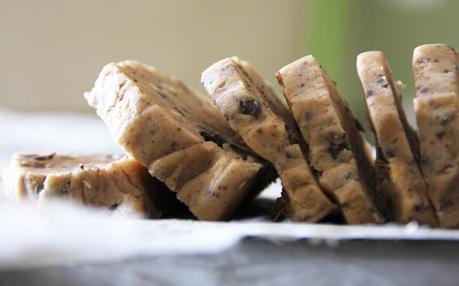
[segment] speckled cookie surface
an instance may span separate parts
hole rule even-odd
[[[444,227],[459,227],[459,95],[459,73],[456,61],[456,53],[454,49],[444,44],[429,44],[415,48],[413,55],[413,70],[416,88],[416,96],[414,103],[422,156],[421,167],[429,186],[429,195],[436,209],[440,220],[440,224]]]
[[[203,72],[201,79],[204,86],[212,98],[215,104],[227,120],[232,129],[238,133],[252,150],[273,164],[278,172],[284,188],[283,197],[287,214],[292,220],[313,222],[321,219],[335,209],[334,205],[322,191],[311,171],[298,141],[300,137],[288,109],[285,101],[272,90],[250,64],[234,57],[224,59],[212,65]]]
[[[357,121],[344,100],[338,93],[334,84],[329,78],[316,60],[311,56],[306,56],[282,68],[277,75],[278,81],[284,88],[284,93],[293,115],[303,136],[309,147],[310,166],[317,171],[319,183],[338,203],[347,223],[351,224],[374,223],[382,223],[383,219],[374,202],[373,195],[375,186],[374,173],[363,138],[360,133]]]
[[[438,226],[437,217],[427,194],[427,186],[419,169],[417,160],[418,148],[416,135],[407,122],[401,103],[401,97],[396,88],[389,68],[382,52],[376,51],[361,53],[357,59],[357,69],[365,94],[365,100],[368,111],[370,123],[375,134],[378,146],[381,151],[382,161],[386,164],[390,181],[393,187],[393,193],[391,197],[392,208],[396,221],[400,223],[407,223],[413,220],[432,226]]]
[[[51,199],[66,199],[76,202],[96,207],[104,207],[113,210],[139,214],[150,217],[158,217],[162,214],[158,207],[160,192],[169,192],[166,188],[162,186],[151,177],[146,169],[131,157],[107,156],[73,156],[50,154],[43,155],[31,154],[16,154],[13,158],[5,176],[7,190],[6,191],[9,196],[20,200],[29,199],[41,204]]]
[[[250,184],[263,166],[252,158],[237,154],[230,146],[237,146],[242,149],[246,148],[242,140],[228,125],[223,117],[213,105],[211,99],[192,90],[180,81],[172,77],[161,73],[153,68],[135,61],[125,61],[115,64],[110,64],[104,67],[91,92],[85,94],[88,103],[97,110],[98,115],[104,120],[119,145],[156,175],[187,204],[193,203],[190,210],[200,219],[215,220],[226,219],[222,214],[229,215],[241,202],[244,197],[251,196],[254,191],[260,190],[266,185],[266,181],[261,181],[255,186]],[[210,157],[226,160],[227,164],[219,169],[220,174],[213,173],[215,168],[202,169],[202,173],[187,184],[178,183],[181,179],[177,177],[166,179],[158,175],[158,162],[167,160],[169,164],[179,166],[181,162],[170,162],[170,157],[182,161],[184,154],[198,161],[203,147],[191,148],[196,145],[212,149]],[[189,193],[189,187],[191,183],[200,185],[200,190],[194,189],[193,196],[202,197],[195,192],[206,192],[211,195],[220,194],[221,200],[214,196],[211,206],[207,200],[190,199],[180,192]],[[227,187],[226,193],[235,193],[224,198],[217,187]],[[246,182],[239,188],[233,188],[233,182],[240,182],[242,177]],[[241,170],[237,175],[230,170],[235,166]],[[195,168],[191,165],[184,165],[188,168]],[[227,185],[219,184],[226,181]]]

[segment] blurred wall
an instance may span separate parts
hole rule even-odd
[[[412,118],[412,98],[414,91],[411,70],[411,53],[417,45],[432,42],[444,42],[459,48],[459,37],[456,30],[459,25],[459,1],[455,0],[229,0],[137,0],[130,1],[110,0],[70,0],[14,1],[0,0],[0,55],[2,62],[0,73],[0,107],[30,110],[90,111],[81,94],[91,88],[99,71],[106,63],[126,59],[136,59],[155,66],[165,72],[174,74],[195,88],[204,92],[199,82],[200,73],[210,64],[224,57],[236,55],[253,63],[268,80],[275,83],[274,74],[279,68],[304,55],[314,54],[338,85],[339,89],[351,104],[358,117],[365,123],[362,91],[355,67],[356,55],[362,51],[379,49],[384,52],[394,72],[394,77],[405,82],[408,88],[404,91],[406,109]]]
[[[282,66],[303,54],[304,36],[307,32],[304,1],[298,0],[218,0],[147,0],[125,1],[101,0],[69,1],[52,0],[34,1],[0,1],[0,55],[2,62],[0,73],[0,107],[30,110],[90,111],[81,94],[91,88],[99,71],[106,63],[127,59],[137,59],[179,77],[192,86],[202,90],[199,82],[200,72],[212,63],[224,57],[236,55],[252,62],[265,77],[274,82],[274,73]]]

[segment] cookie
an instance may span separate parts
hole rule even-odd
[[[162,195],[168,191],[166,187],[149,175],[148,171],[134,159],[128,156],[122,157],[109,155],[105,156],[76,156],[58,155],[53,153],[44,155],[34,154],[15,154],[6,172],[6,192],[9,197],[21,200],[27,199],[42,204],[52,199],[65,199],[75,202],[96,207],[102,207],[112,210],[133,213],[156,218],[162,216],[160,205]]]
[[[282,196],[287,216],[294,221],[302,221],[315,222],[325,217],[334,210],[335,206],[323,192],[317,182],[304,156],[299,141],[300,137],[286,104],[258,74],[250,64],[234,57],[224,59],[212,65],[203,72],[201,80],[205,88],[212,98],[216,106],[224,116],[233,130],[239,134],[250,148],[259,155],[274,165],[281,179],[283,190]]]
[[[441,226],[450,228],[459,227],[459,94],[459,73],[456,61],[456,53],[454,49],[444,44],[429,44],[417,47],[413,54],[413,70],[416,88],[416,96],[414,103],[421,150],[421,167],[429,187],[429,195],[432,202],[437,211]]]
[[[125,61],[116,64],[112,63],[104,67],[98,78],[92,91],[85,94],[86,99],[108,126],[117,143],[128,153],[149,169],[150,173],[160,178],[191,210],[198,219],[213,220],[226,220],[245,198],[252,197],[254,193],[258,192],[274,179],[274,172],[264,172],[265,168],[271,168],[267,163],[251,157],[243,141],[228,125],[223,117],[214,106],[210,98],[197,93],[175,78],[161,73],[153,68],[135,61]],[[167,162],[167,166],[179,166],[193,170],[195,165],[182,163],[184,155],[190,162],[210,160],[207,168],[201,168],[187,184],[180,178],[181,184],[177,184],[167,175],[161,175],[160,161]],[[200,189],[189,187],[197,182],[198,176]],[[221,185],[229,187],[223,192],[232,193],[222,195]],[[188,198],[191,188],[196,199]],[[200,199],[206,196],[212,197],[212,200]],[[234,168],[240,168],[239,172],[234,172]],[[267,173],[263,178],[257,175]],[[199,158],[204,152],[206,157]],[[176,162],[169,162],[175,157]],[[217,162],[225,162],[222,166]],[[232,188],[237,184],[239,188]]]
[[[380,151],[381,160],[387,167],[387,172],[394,191],[391,197],[391,206],[396,221],[403,224],[413,221],[432,226],[438,226],[438,221],[434,209],[428,198],[428,189],[418,166],[419,147],[416,134],[408,123],[401,104],[401,96],[396,88],[389,68],[382,52],[378,51],[372,51],[359,54],[357,60],[357,68],[359,77],[365,93],[365,100],[368,111],[370,123],[375,134],[377,145]]]
[[[341,210],[347,224],[380,223],[384,220],[375,203],[375,173],[371,158],[368,157],[368,147],[359,130],[360,126],[357,120],[353,115],[347,103],[338,92],[335,85],[312,55],[306,56],[282,68],[277,74],[278,81],[284,88],[284,94],[294,117],[304,139],[309,147],[309,162],[316,173],[322,189],[331,195],[337,203]]]

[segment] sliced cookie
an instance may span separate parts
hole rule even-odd
[[[314,222],[323,218],[335,209],[335,206],[321,190],[304,157],[301,147],[297,141],[300,137],[296,131],[296,127],[285,103],[259,75],[248,63],[234,57],[224,59],[214,64],[204,71],[201,79],[204,86],[212,98],[216,106],[225,117],[229,124],[243,139],[252,150],[274,165],[281,179],[283,186],[283,197],[286,212],[290,219],[297,221],[305,221]]]
[[[306,56],[282,68],[277,75],[278,82],[284,87],[284,93],[291,111],[304,138],[309,147],[309,161],[312,168],[316,171],[321,188],[331,195],[338,204],[347,223],[351,224],[380,223],[384,221],[382,216],[375,204],[375,172],[371,160],[368,156],[368,148],[359,130],[360,126],[357,120],[353,115],[347,103],[339,94],[334,84],[313,56]]]
[[[107,156],[73,156],[50,154],[43,155],[31,154],[16,154],[13,158],[10,165],[5,174],[6,192],[9,197],[21,200],[26,199],[36,201],[40,204],[54,198],[66,198],[72,201],[96,207],[105,207],[111,210],[134,213],[152,217],[160,217],[162,214],[160,206],[165,195],[169,192],[165,186],[151,176],[146,169],[131,157]]]
[[[143,165],[149,168],[150,173],[162,180],[172,191],[176,192],[179,199],[187,204],[191,211],[198,219],[209,220],[221,220],[229,218],[231,212],[246,198],[263,189],[274,177],[273,173],[265,174],[262,169],[267,168],[264,163],[246,155],[244,151],[237,152],[233,149],[243,150],[247,148],[240,137],[229,127],[208,96],[203,96],[189,88],[180,81],[170,76],[162,74],[155,69],[135,61],[125,61],[105,66],[99,76],[92,91],[84,94],[90,106],[96,108],[98,114],[106,123],[118,144]],[[179,166],[181,170],[170,170],[171,166]]]
[[[407,121],[401,103],[401,97],[394,84],[390,70],[382,52],[378,51],[371,51],[360,54],[357,58],[357,69],[365,94],[365,99],[370,123],[375,134],[377,145],[380,151],[379,157],[381,162],[387,164],[387,172],[393,188],[393,193],[391,197],[391,203],[395,220],[403,224],[414,221],[436,227],[438,223],[435,212],[427,196],[427,186],[418,167],[417,157],[419,153],[416,135]]]
[[[421,167],[429,187],[430,198],[437,211],[441,226],[450,228],[459,227],[459,95],[459,73],[456,61],[456,53],[454,49],[444,44],[430,44],[417,47],[413,54],[413,67],[416,89],[416,97],[414,101],[422,158]]]

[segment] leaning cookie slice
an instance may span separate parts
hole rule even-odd
[[[277,75],[278,82],[284,87],[284,93],[293,115],[305,140],[309,147],[310,166],[317,171],[319,182],[322,188],[332,196],[337,202],[347,223],[351,224],[374,223],[380,223],[384,221],[375,203],[375,172],[367,152],[364,139],[360,133],[359,124],[345,101],[338,92],[334,84],[313,56],[306,56],[282,68]]]
[[[204,71],[201,79],[204,86],[212,98],[217,107],[227,120],[229,124],[243,139],[252,150],[273,164],[277,170],[284,188],[283,194],[287,215],[293,220],[314,222],[323,218],[335,209],[334,205],[321,190],[306,161],[299,144],[295,139],[300,137],[296,133],[294,123],[290,123],[291,119],[285,101],[276,96],[274,92],[249,64],[235,57],[224,59],[214,64]]]
[[[165,186],[150,176],[147,170],[131,157],[103,156],[71,156],[51,154],[47,155],[25,154],[16,154],[13,158],[9,167],[5,172],[6,192],[9,197],[21,200],[30,199],[41,204],[52,198],[64,198],[87,205],[98,207],[105,207],[111,210],[139,214],[151,217],[160,217],[162,213],[159,205],[164,195],[170,193]]]
[[[459,95],[459,72],[456,62],[456,53],[454,49],[444,44],[429,44],[415,48],[413,55],[413,69],[416,87],[416,97],[414,101],[422,157],[421,166],[430,190],[430,197],[437,211],[441,226],[450,228],[459,227]]]
[[[244,153],[243,149],[247,149],[240,137],[229,127],[208,96],[203,96],[192,90],[180,81],[172,77],[161,73],[155,69],[135,61],[125,61],[116,64],[112,63],[104,67],[91,92],[85,94],[88,103],[97,110],[98,115],[104,120],[118,144],[143,165],[149,168],[150,173],[157,177],[176,193],[178,198],[186,204],[197,218],[208,220],[220,220],[227,219],[243,200],[252,196],[273,180],[274,175],[260,177],[266,165]]]
[[[416,135],[407,122],[401,103],[401,97],[394,84],[390,70],[381,51],[372,51],[360,54],[357,59],[357,69],[365,94],[365,99],[371,125],[374,132],[378,146],[381,151],[382,161],[386,162],[390,181],[393,186],[394,193],[391,200],[393,210],[396,221],[404,224],[413,220],[431,226],[437,226],[438,222],[433,208],[427,196],[427,186],[418,167],[417,159],[418,151]]]

